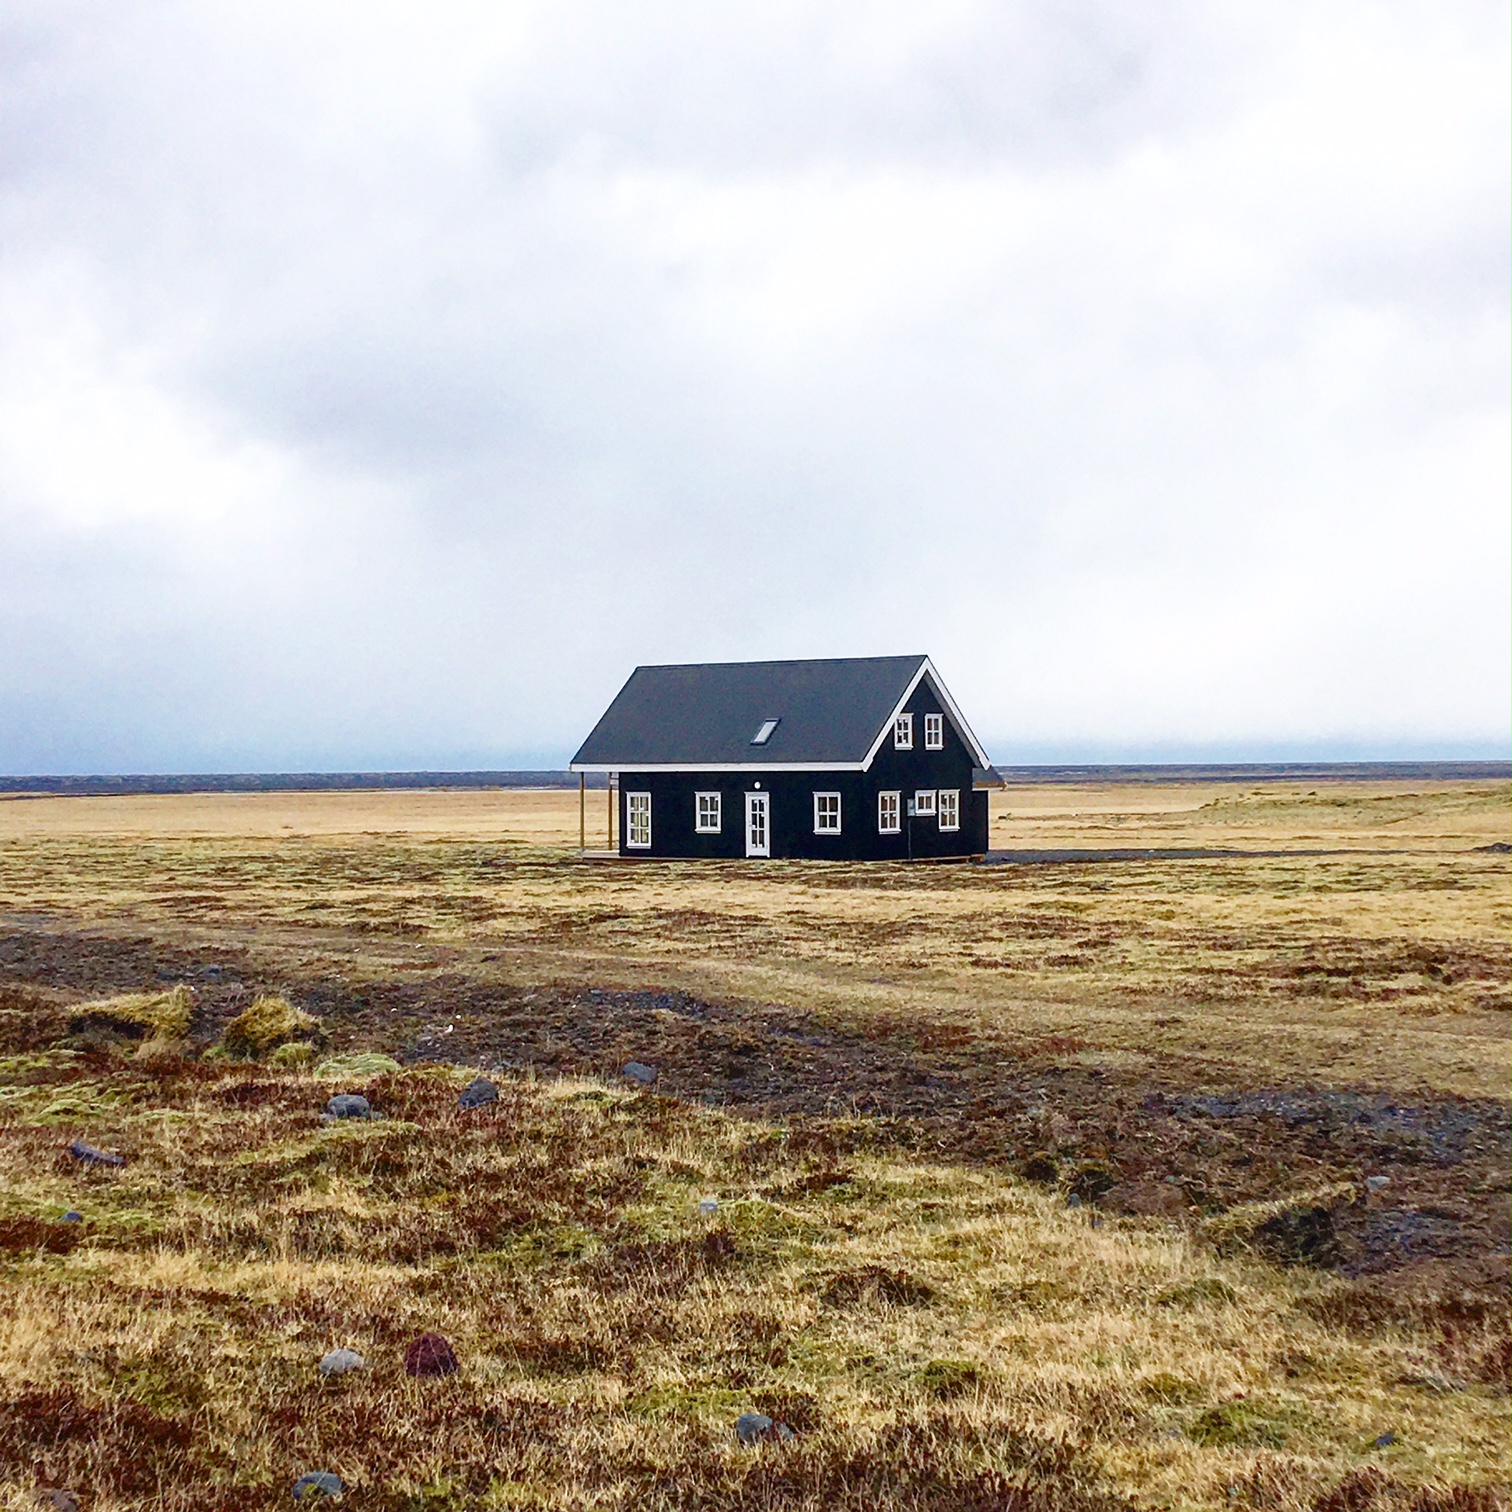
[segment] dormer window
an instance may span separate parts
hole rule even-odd
[[[755,746],[762,746],[768,742],[780,723],[780,719],[774,718],[763,721],[750,743]]]
[[[913,714],[905,713],[896,717],[894,732],[894,745],[896,750],[911,750],[913,746]]]

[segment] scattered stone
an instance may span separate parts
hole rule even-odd
[[[75,1141],[69,1146],[68,1153],[76,1160],[84,1164],[114,1167],[123,1167],[127,1161],[121,1155],[101,1150],[82,1141]]]
[[[78,1512],[81,1504],[78,1493],[68,1488],[39,1488],[34,1499],[39,1507],[51,1509],[55,1512]]]
[[[756,1412],[746,1412],[738,1418],[735,1427],[738,1440],[742,1445],[751,1446],[763,1442],[787,1442],[796,1436],[793,1429],[784,1422],[776,1421],[764,1414]]]
[[[449,1343],[440,1334],[428,1333],[414,1340],[407,1348],[404,1359],[404,1367],[407,1374],[413,1377],[428,1378],[450,1376],[460,1369],[455,1353]]]
[[[1380,1449],[1389,1447],[1397,1443],[1397,1435],[1392,1431],[1388,1431],[1376,1437],[1373,1442],[1373,1448]]]
[[[699,1215],[705,1217],[712,1217],[718,1214],[720,1205],[717,1199],[711,1197],[707,1197],[700,1200],[697,1207]]]
[[[773,1426],[773,1420],[761,1413],[746,1412],[738,1418],[735,1427],[738,1440],[743,1444],[749,1445],[759,1442]]]
[[[335,1499],[340,1497],[343,1487],[340,1477],[326,1470],[303,1474],[293,1485],[292,1492],[296,1500],[308,1500]]]
[[[1371,1192],[1377,1192],[1389,1185],[1389,1177],[1382,1175],[1374,1175],[1366,1178],[1364,1184],[1367,1190]]]
[[[627,1078],[639,1084],[646,1086],[652,1085],[657,1081],[658,1073],[654,1068],[634,1060],[626,1063],[622,1069],[622,1074]]]
[[[1082,1200],[1077,1193],[1073,1192],[1068,1195],[1066,1202],[1067,1207],[1073,1209],[1079,1209],[1082,1205]]]
[[[355,1118],[360,1119],[372,1118],[372,1109],[367,1099],[359,1094],[338,1094],[330,1099],[326,1106],[324,1117],[334,1120]]]
[[[76,1210],[69,1210],[62,1215],[60,1221],[67,1223],[80,1223],[84,1221],[84,1217],[82,1213]]]
[[[485,1106],[497,1100],[499,1095],[498,1087],[489,1078],[479,1077],[472,1080],[461,1092],[458,1099],[459,1109],[470,1110]]]
[[[364,1368],[366,1363],[365,1358],[359,1353],[351,1349],[341,1348],[328,1353],[320,1362],[319,1367],[322,1374],[327,1376],[336,1375]]]

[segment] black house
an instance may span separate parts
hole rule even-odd
[[[987,851],[987,788],[1001,781],[926,656],[637,667],[573,759],[572,771],[618,774],[617,820],[620,855],[672,858],[788,857],[849,860],[966,857]]]

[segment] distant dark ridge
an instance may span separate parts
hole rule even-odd
[[[996,769],[1011,783],[1038,784],[1112,782],[1116,783],[1249,782],[1286,781],[1352,781],[1369,780],[1444,781],[1512,778],[1512,761],[1382,761],[1360,762],[1224,764],[999,765]]]
[[[47,776],[0,777],[0,792],[76,796],[157,794],[424,789],[576,788],[577,776],[562,770],[523,771]],[[1012,784],[1145,783],[1381,780],[1440,781],[1512,778],[1512,761],[1397,761],[1377,762],[1213,764],[1000,765],[997,769]],[[589,774],[586,786],[601,789],[606,785],[603,774]]]
[[[401,789],[577,788],[578,776],[562,770],[541,771],[246,774],[125,775],[0,777],[0,792],[80,796],[298,791],[335,791]],[[588,777],[588,786],[602,788],[605,780],[601,775]]]

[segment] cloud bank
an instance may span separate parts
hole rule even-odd
[[[507,767],[561,763],[636,662],[928,652],[1001,758],[1498,754],[1510,729],[1507,14],[1502,4],[1008,5],[152,5],[0,5],[0,771]]]

